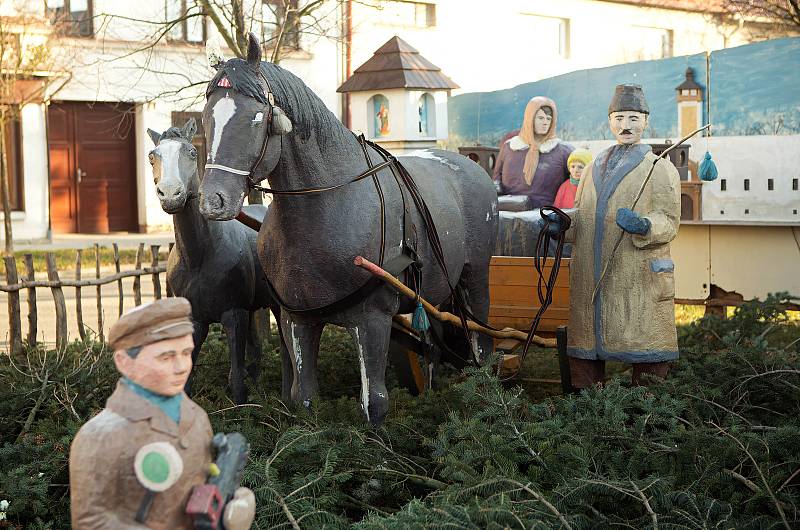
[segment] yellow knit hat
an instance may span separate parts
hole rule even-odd
[[[575,162],[580,162],[587,166],[591,163],[592,159],[591,152],[587,149],[583,148],[579,148],[572,151],[568,158],[567,165],[569,165]]]

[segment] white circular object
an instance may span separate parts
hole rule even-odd
[[[139,482],[147,489],[154,492],[163,492],[175,484],[182,474],[183,466],[182,458],[174,447],[167,442],[154,442],[141,447],[136,454],[134,462],[134,471]]]

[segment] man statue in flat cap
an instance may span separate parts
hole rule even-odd
[[[185,510],[194,488],[205,485],[212,467],[212,429],[206,413],[185,394],[183,389],[191,370],[193,342],[190,302],[183,298],[167,298],[137,307],[126,313],[111,327],[108,342],[121,377],[104,410],[83,425],[73,441],[70,452],[71,515],[73,528],[77,530],[102,529],[157,529],[170,530],[195,528],[192,519]],[[255,498],[248,488],[239,488],[224,510],[223,521],[227,530],[247,530],[254,516]]]
[[[657,158],[640,139],[648,123],[649,109],[640,85],[623,84],[617,86],[608,110],[609,125],[618,142],[599,154],[592,165],[587,166],[576,194],[573,223],[566,237],[574,242],[570,270],[570,320],[568,330],[568,352],[573,387],[584,388],[603,381],[606,359],[633,364],[632,382],[636,385],[644,383],[642,376],[648,374],[662,378],[666,376],[669,362],[678,358],[677,336],[674,317],[674,268],[670,253],[670,243],[677,235],[680,217],[680,182],[678,172],[669,160]],[[613,248],[622,233],[621,243],[614,253]]]

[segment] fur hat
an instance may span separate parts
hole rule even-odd
[[[587,166],[591,163],[592,159],[592,154],[588,149],[582,148],[577,148],[569,155],[567,163],[568,166],[575,162],[579,162]]]
[[[616,86],[614,94],[608,108],[609,115],[614,112],[627,111],[634,111],[649,114],[649,108],[647,103],[641,86],[634,84],[621,84]]]

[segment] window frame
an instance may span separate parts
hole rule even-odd
[[[9,190],[9,200],[12,211],[25,211],[24,196],[24,170],[22,146],[22,126],[21,119],[17,118],[9,119],[6,123],[6,128],[3,132],[5,136],[7,170]]]
[[[64,4],[62,8],[51,8],[46,0],[45,3],[45,11],[52,23],[56,25],[67,24],[66,36],[81,38],[93,38],[95,34],[93,21],[94,15],[94,0],[85,0],[87,3],[86,15],[84,20],[76,21],[73,17],[70,5],[73,0],[63,0]],[[85,23],[88,29],[85,33],[80,26]]]
[[[261,6],[270,5],[275,6],[275,30],[266,37],[265,27],[266,25],[263,19],[263,12],[262,10],[261,31],[261,36],[262,40],[269,48],[269,41],[272,41],[277,35],[278,22],[285,19],[288,22],[285,11],[288,5],[291,9],[297,10],[299,5],[298,0],[261,0]],[[299,30],[300,20],[292,21],[294,28],[288,32],[284,33],[283,41],[282,45],[291,50],[301,50],[300,39],[300,28]],[[271,47],[274,48],[274,41]]]
[[[383,5],[392,3],[395,4],[412,4],[414,7],[414,20],[411,24],[404,21],[396,22],[392,20],[380,19],[378,23],[386,26],[403,27],[423,30],[433,28],[437,26],[437,14],[436,12],[437,4],[429,1],[411,0],[380,0],[379,5],[382,11]],[[425,9],[425,23],[421,25],[417,23],[417,19],[418,15],[416,10],[422,7]]]
[[[558,22],[559,25],[558,46],[557,58],[567,60],[571,58],[571,19],[557,16],[543,15],[536,13],[526,12],[521,14],[530,19],[548,20]]]
[[[176,37],[171,34],[171,31],[174,30],[174,25],[166,34],[166,40],[175,43],[182,43],[194,45],[205,45],[208,38],[208,24],[206,14],[200,14],[202,26],[202,35],[201,40],[189,40],[189,30],[188,25],[189,21],[185,17],[180,21],[181,37]],[[180,3],[179,9],[181,14],[177,17],[184,17],[189,9],[188,0],[178,0]],[[169,0],[164,0],[164,7],[165,21],[169,23],[168,4]]]

